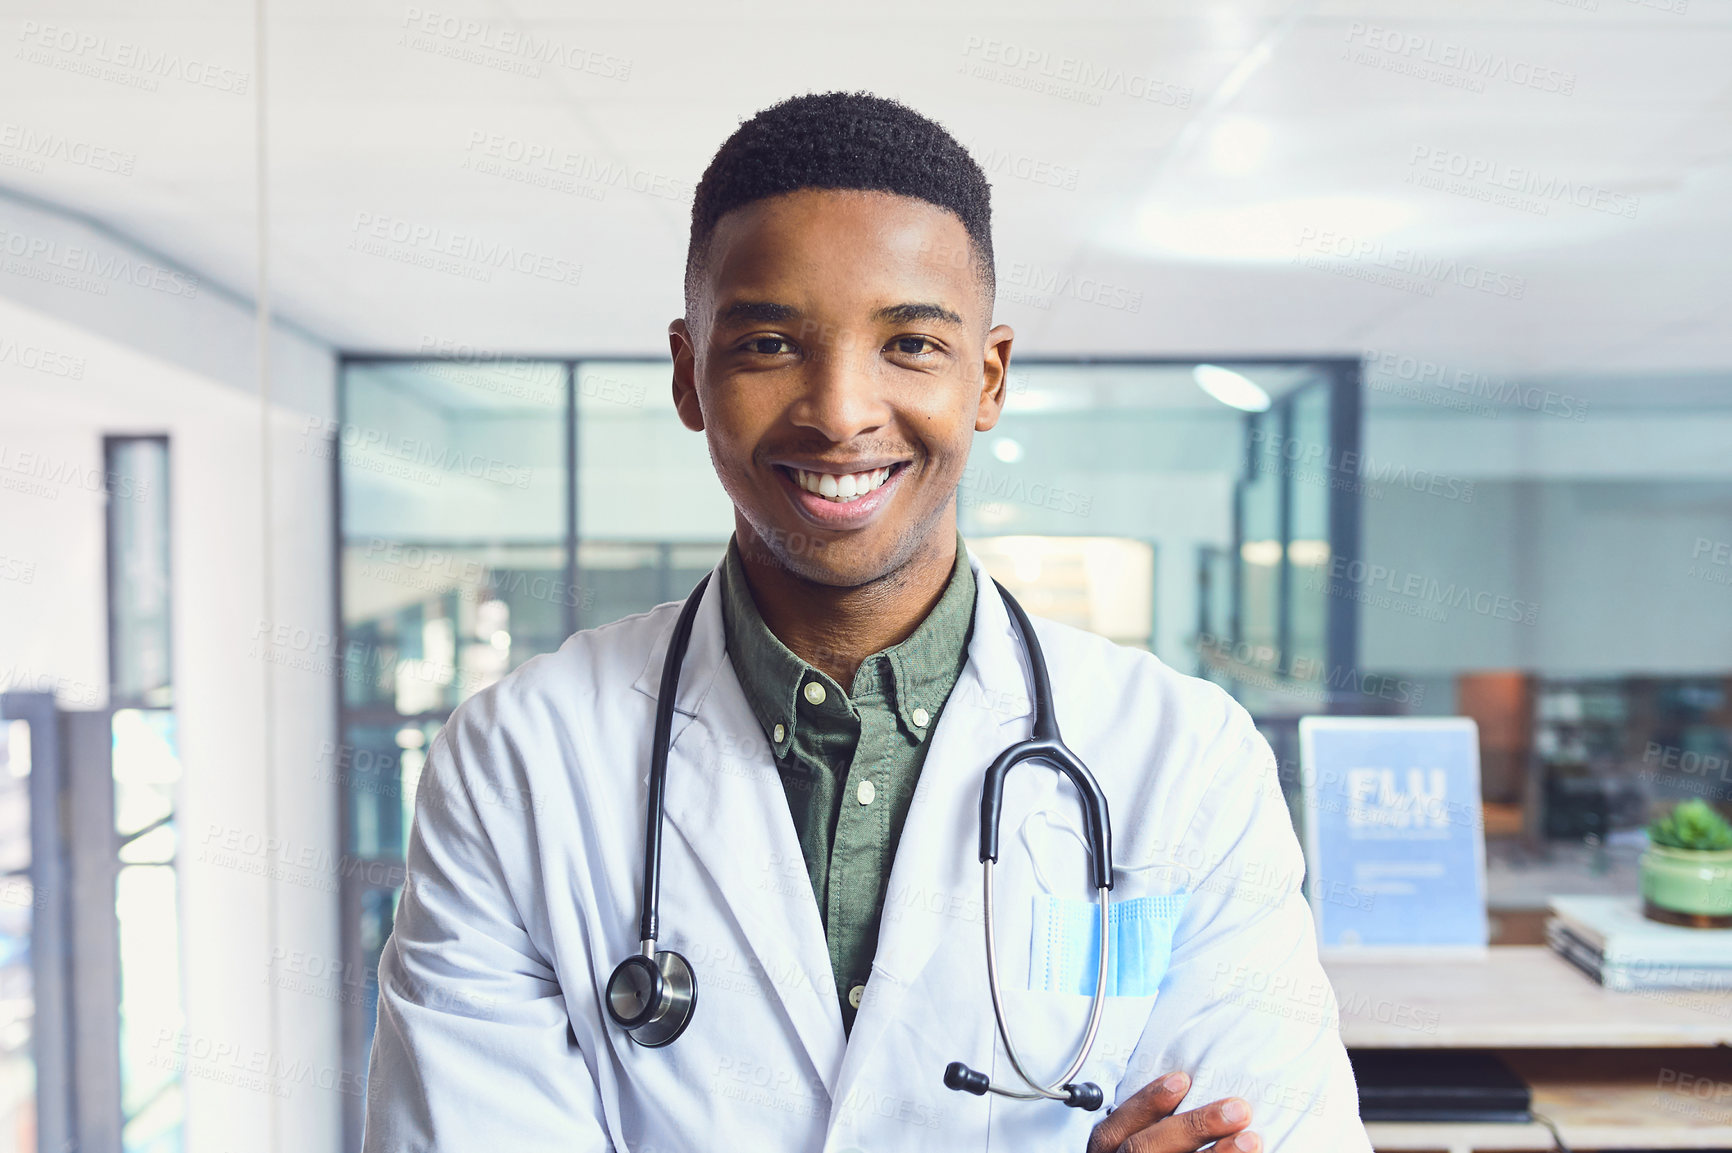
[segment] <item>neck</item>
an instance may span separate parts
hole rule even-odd
[[[742,518],[737,518],[736,532],[741,547],[742,565],[753,599],[766,626],[790,650],[850,692],[855,673],[866,658],[909,637],[941,599],[957,560],[955,521],[946,516],[907,560],[879,577],[853,587],[826,585],[805,578],[778,563]]]

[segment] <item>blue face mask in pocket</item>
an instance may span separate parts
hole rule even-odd
[[[1034,991],[1069,993],[1093,996],[1099,962],[1099,912],[1095,901],[1057,897],[1039,892],[1034,897],[1029,988]],[[1189,895],[1182,892],[1110,902],[1107,924],[1113,943],[1107,974],[1106,995],[1125,997],[1153,996],[1170,965],[1173,936]]]

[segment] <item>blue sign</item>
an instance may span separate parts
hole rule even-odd
[[[1488,942],[1477,726],[1468,718],[1380,718],[1306,717],[1301,720],[1301,793],[1307,868],[1306,891],[1315,914],[1320,948],[1330,953],[1361,952],[1484,950]]]

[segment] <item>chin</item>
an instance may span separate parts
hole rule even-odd
[[[803,524],[788,528],[776,527],[754,528],[759,540],[749,547],[742,542],[742,554],[748,561],[772,564],[805,581],[840,588],[855,587],[879,578],[896,565],[895,539],[864,541],[856,535],[829,537]]]

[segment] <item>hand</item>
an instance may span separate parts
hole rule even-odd
[[[1230,1097],[1178,1114],[1173,1113],[1192,1084],[1188,1075],[1180,1071],[1146,1085],[1095,1127],[1088,1146],[1088,1153],[1194,1153],[1206,1149],[1227,1153],[1262,1153],[1262,1141],[1256,1134],[1243,1131],[1250,1122],[1250,1108],[1243,1099]]]

